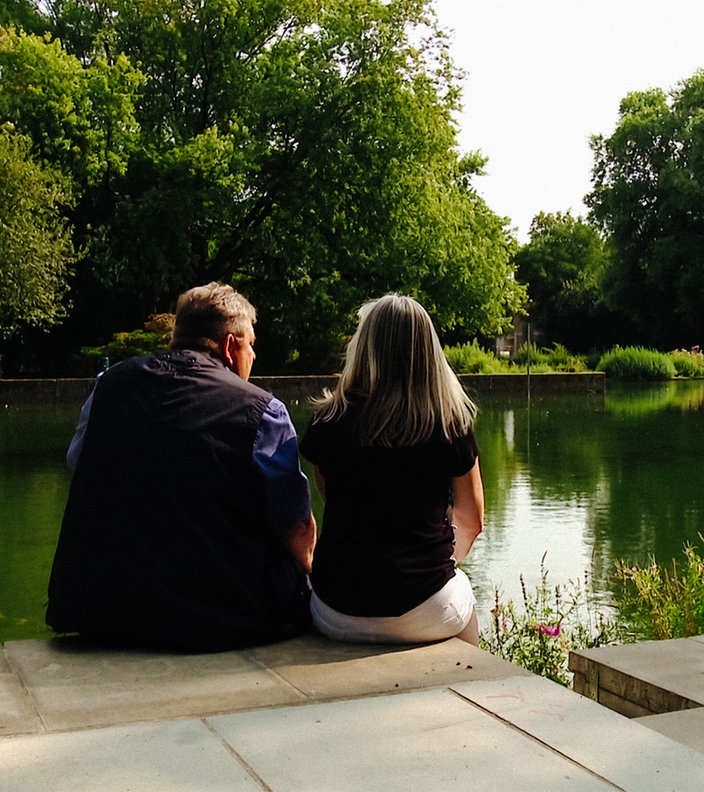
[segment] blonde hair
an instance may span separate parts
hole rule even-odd
[[[230,333],[241,339],[245,334],[248,328],[256,322],[256,311],[249,301],[228,285],[215,282],[193,288],[180,295],[177,302],[172,340],[172,347],[204,349],[216,351],[223,338]]]
[[[359,309],[359,325],[347,347],[344,366],[334,391],[326,391],[316,402],[315,421],[328,421],[343,416],[355,396],[364,399],[359,426],[359,437],[362,445],[390,447],[411,446],[427,441],[439,429],[448,441],[468,433],[474,422],[476,408],[447,362],[430,317],[423,307],[411,298],[395,294],[390,294],[368,302]]]

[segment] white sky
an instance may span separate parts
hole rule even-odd
[[[591,187],[593,156],[588,144],[591,134],[611,134],[617,121],[619,102],[629,92],[657,86],[667,91],[704,66],[704,0],[434,0],[441,27],[454,31],[452,43],[453,60],[468,73],[464,85],[460,140],[462,151],[480,149],[488,158],[487,175],[477,179],[476,186],[494,212],[509,217],[521,243],[526,241],[531,219],[539,212],[571,211],[574,216],[587,214],[582,199]]]

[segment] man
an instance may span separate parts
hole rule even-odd
[[[121,361],[102,374],[82,410],[79,425],[66,458],[75,470],[50,579],[47,622],[54,631],[75,633],[110,644],[190,651],[214,651],[277,640],[296,634],[308,623],[308,579],[316,533],[306,478],[300,469],[295,431],[283,403],[247,381],[254,361],[254,308],[230,286],[212,283],[186,291],[178,300],[172,344],[167,353]]]

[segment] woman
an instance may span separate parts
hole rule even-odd
[[[448,365],[428,313],[412,298],[391,294],[361,306],[358,328],[347,348],[345,364],[337,386],[317,401],[313,420],[301,442],[301,453],[313,463],[317,482],[325,503],[322,533],[313,558],[311,608],[314,624],[327,636],[337,640],[376,642],[425,642],[457,636],[477,645],[478,633],[474,595],[468,578],[456,565],[464,559],[483,526],[483,492],[477,448],[472,429],[476,409]]]

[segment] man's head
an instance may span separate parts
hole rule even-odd
[[[248,379],[255,356],[253,351],[254,335],[253,325],[257,319],[255,309],[247,300],[230,286],[212,282],[206,285],[193,288],[178,297],[172,343],[173,348],[203,349],[218,354],[227,367],[239,374],[244,379]]]

